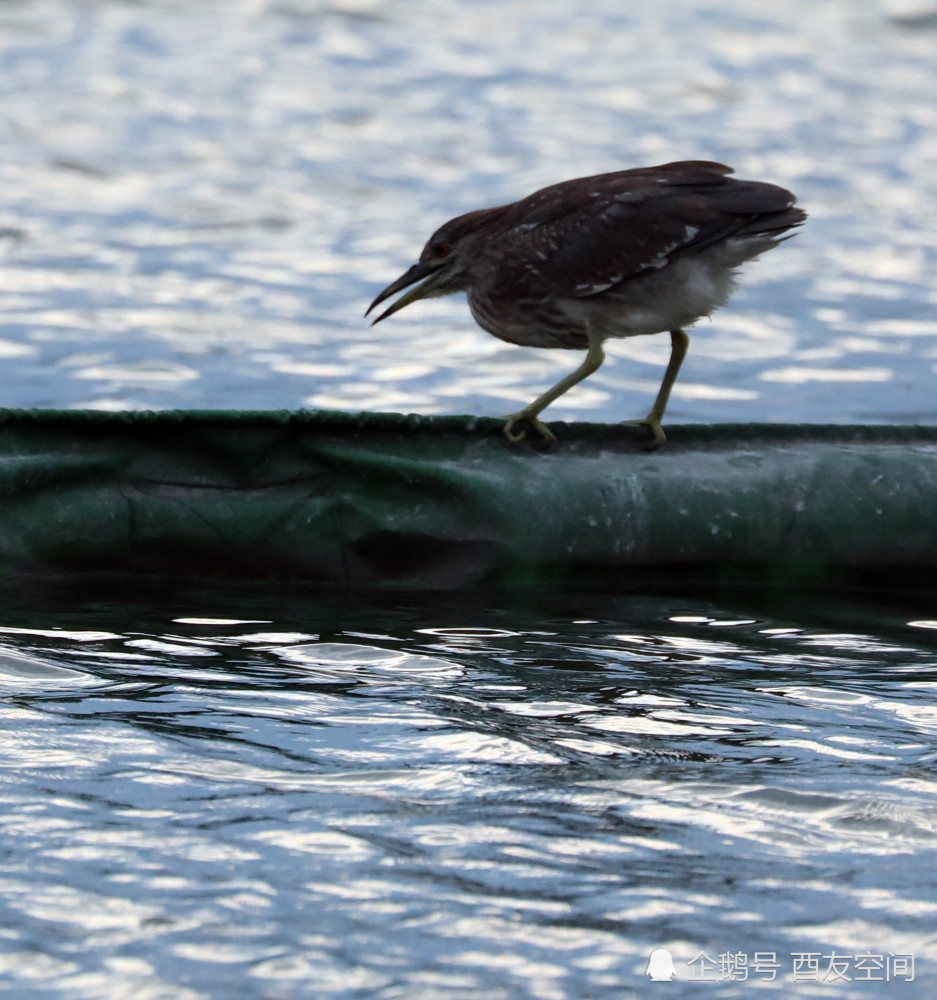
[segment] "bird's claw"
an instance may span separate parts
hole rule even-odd
[[[660,418],[651,412],[647,417],[625,421],[625,423],[647,427],[651,432],[653,436],[653,440],[647,444],[647,449],[650,451],[655,450],[665,443],[667,439],[662,427]]]
[[[503,434],[512,442],[517,443],[526,439],[528,427],[540,435],[540,440],[536,447],[548,447],[556,441],[556,437],[548,427],[534,416],[524,411],[508,415],[503,428]]]

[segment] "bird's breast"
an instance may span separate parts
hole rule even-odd
[[[474,318],[482,329],[504,341],[518,345],[543,348],[587,349],[589,345],[586,324],[568,315],[562,300],[525,295],[503,297],[472,289],[468,292],[468,302]]]

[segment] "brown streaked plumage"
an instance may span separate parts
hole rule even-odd
[[[367,313],[396,293],[416,284],[373,321],[378,322],[418,299],[466,291],[471,312],[482,328],[505,341],[526,346],[587,350],[583,364],[522,410],[507,417],[504,432],[511,441],[522,440],[530,427],[549,443],[556,438],[538,418],[543,409],[602,365],[605,339],[671,332],[672,352],[656,401],[647,417],[636,422],[650,427],[656,447],[667,440],[660,424],[689,341],[684,328],[727,303],[738,267],[788,238],[782,235],[807,219],[790,192],[773,184],[731,178],[732,168],[707,161],[684,161],[572,180],[547,187],[511,204],[472,212],[448,221],[429,239],[416,264],[376,296]]]

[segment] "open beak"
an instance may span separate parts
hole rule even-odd
[[[425,278],[425,281],[402,296],[387,309],[372,321],[372,326],[415,301],[432,294],[438,281],[438,267],[424,262],[417,262],[402,275],[386,287],[374,300],[365,312],[366,317],[376,307],[390,297]]]

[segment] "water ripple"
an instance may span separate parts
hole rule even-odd
[[[8,370],[6,405],[119,408],[307,406],[496,414],[536,394],[573,364],[567,352],[525,351],[498,343],[474,327],[463,302],[426,302],[372,332],[360,315],[372,295],[411,260],[432,228],[461,211],[509,200],[564,177],[687,156],[711,156],[793,187],[812,215],[798,239],[747,271],[732,306],[698,328],[670,409],[677,420],[927,420],[933,416],[935,196],[935,85],[927,31],[910,31],[887,3],[791,3],[768,10],[753,0],[734,0],[714,12],[692,0],[630,8],[605,0],[583,12],[577,5],[413,3],[258,3],[184,10],[175,5],[27,0],[0,10],[0,63],[6,83],[0,137],[7,202],[0,232],[0,351]],[[556,416],[613,420],[645,411],[666,360],[665,337],[614,343],[604,370],[556,404]]]
[[[236,998],[482,999],[642,996],[649,952],[669,947],[683,979],[695,953],[778,954],[781,991],[868,997],[868,982],[792,982],[792,952],[916,955],[915,982],[889,984],[904,995],[934,995],[936,624],[924,594],[897,611],[797,600],[767,611],[764,602],[584,594],[372,599],[365,595],[199,592],[182,587],[138,601],[128,593],[4,594],[0,665],[3,984],[37,997]],[[798,238],[747,271],[730,308],[698,328],[669,412],[674,420],[928,421],[934,417],[937,102],[929,15],[881,2],[626,5],[360,0],[174,4],[29,0],[0,6],[0,166],[6,194],[0,228],[0,341],[6,405],[120,408],[313,406],[497,414],[528,400],[573,367],[570,353],[514,349],[481,332],[458,300],[429,301],[372,330],[360,314],[375,292],[410,262],[433,227],[456,213],[509,200],[564,177],[689,156],[712,157],[794,188],[812,217]],[[554,408],[556,416],[616,420],[645,412],[667,359],[666,337],[614,343],[608,365]],[[714,997],[737,997],[738,981],[701,986]]]
[[[700,950],[792,953],[803,948],[917,953],[919,982],[934,982],[927,962],[937,795],[931,778],[935,649],[918,617],[887,618],[874,631],[856,626],[868,614],[792,618],[703,603],[575,599],[575,610],[458,608],[450,602],[374,606],[202,596],[137,610],[97,603],[91,616],[73,600],[7,616],[1,627],[15,671],[0,718],[4,731],[3,835],[8,857],[0,890],[14,927],[4,975],[56,996],[128,989],[193,996],[238,995],[245,978],[276,994],[303,996],[314,968],[336,995],[443,995],[617,995],[638,984],[651,949],[663,944],[685,963]],[[58,928],[37,951],[31,927]]]

